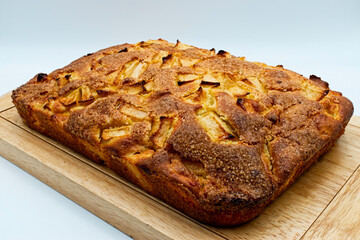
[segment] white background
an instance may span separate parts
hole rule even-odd
[[[275,1],[184,1],[105,1],[77,1],[73,0],[53,1],[13,1],[0,0],[0,95],[8,92],[29,80],[38,72],[48,73],[71,62],[82,55],[110,46],[126,42],[133,43],[143,40],[163,38],[173,43],[178,39],[185,43],[208,49],[213,47],[217,50],[223,49],[236,56],[246,56],[248,60],[264,62],[270,65],[282,64],[287,68],[307,76],[314,74],[329,82],[330,88],[341,92],[354,102],[356,116],[360,114],[360,1]],[[7,161],[0,157],[0,239],[128,239],[121,232],[109,225]]]

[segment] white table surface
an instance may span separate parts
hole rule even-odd
[[[163,38],[174,43],[178,39],[185,43],[204,48],[224,49],[237,56],[246,56],[248,60],[264,62],[271,65],[282,64],[287,68],[307,76],[314,74],[329,82],[330,88],[341,92],[354,102],[356,116],[360,114],[360,1],[216,1],[90,1],[35,1],[10,1],[0,0],[0,91],[1,95],[24,83],[39,72],[48,73],[87,53],[125,42],[134,43],[142,40]],[[0,239],[130,239],[127,236],[4,159],[0,157]]]

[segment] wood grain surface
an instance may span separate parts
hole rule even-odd
[[[217,228],[206,226],[195,221],[129,183],[105,167],[96,164],[81,155],[42,135],[26,127],[22,122],[11,102],[9,93],[0,98],[0,155],[18,166],[72,200],[135,239],[302,239],[356,239],[360,234],[360,157],[360,117],[353,117],[344,134],[330,151],[319,159],[298,181],[267,207],[259,217],[248,223],[232,228]]]
[[[2,112],[14,106],[11,100],[11,92],[10,92],[0,97],[0,112]]]

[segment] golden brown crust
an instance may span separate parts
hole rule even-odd
[[[329,89],[327,83],[313,75],[308,79],[281,66],[273,67],[262,63],[248,62],[243,58],[234,57],[227,52],[201,49],[178,42],[174,45],[160,39],[134,44],[125,44],[112,47],[85,56],[49,74],[38,74],[26,84],[13,91],[13,101],[20,115],[30,127],[57,140],[87,156],[96,162],[105,164],[111,169],[155,196],[202,222],[214,225],[229,226],[248,221],[254,217],[293,182],[322,154],[327,151],[343,132],[353,112],[353,104],[339,93]]]

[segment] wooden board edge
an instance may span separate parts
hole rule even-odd
[[[302,240],[309,239],[349,239],[356,239],[360,234],[360,218],[357,216],[360,216],[360,194],[358,190],[360,185],[360,164],[334,197],[327,207],[322,212],[300,239]],[[346,207],[344,207],[344,202],[346,202]]]
[[[360,116],[353,115],[349,122],[349,124],[353,125],[354,126],[360,127]]]
[[[326,206],[312,223],[309,227],[300,238],[301,240],[306,239],[327,239],[335,236],[329,235],[329,232],[321,230],[320,227],[323,223],[329,220],[329,215],[333,214],[332,212],[336,209],[341,201],[342,196],[346,200],[348,196],[345,198],[344,190],[349,189],[354,189],[354,183],[360,176],[360,162],[354,169],[351,175],[347,179],[341,187],[336,193]],[[360,133],[360,116],[353,116],[349,124],[352,125],[357,132]],[[333,234],[340,233],[341,225],[344,224],[342,220],[337,219],[336,222],[337,222],[336,229],[332,229],[331,231]],[[360,199],[360,193],[359,191],[358,196],[352,196]],[[357,189],[360,185],[360,181],[358,179]],[[336,236],[340,239],[344,236]],[[360,236],[360,227],[359,229],[358,234]],[[358,211],[360,215],[360,206]],[[350,215],[349,212],[346,212],[347,215]],[[360,219],[357,223],[360,224]],[[348,207],[353,207],[352,205]]]
[[[11,96],[12,92],[9,92],[1,96],[0,97],[0,113],[14,106],[13,102],[12,104]]]

